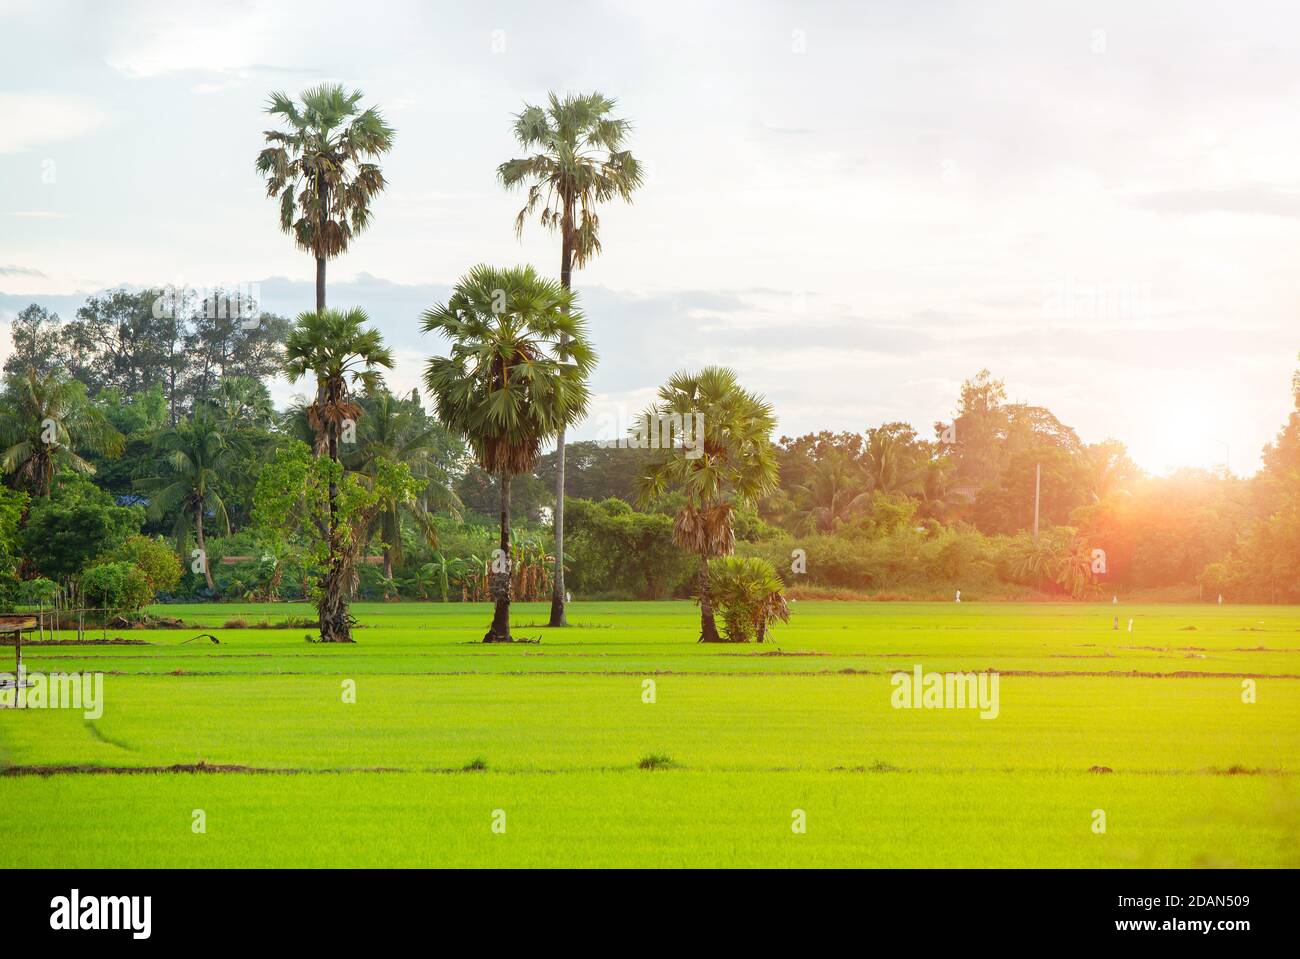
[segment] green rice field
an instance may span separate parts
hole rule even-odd
[[[698,609],[688,602],[573,604],[570,630],[546,630],[542,605],[516,605],[514,635],[538,642],[485,646],[486,605],[358,604],[355,646],[307,643],[314,630],[276,625],[311,613],[290,604],[165,606],[156,611],[185,621],[182,630],[108,630],[107,637],[141,642],[115,645],[28,644],[23,659],[30,673],[103,673],[103,714],[89,719],[78,709],[0,709],[0,867],[277,866],[1075,866],[1300,866],[1300,609],[1292,607],[798,602],[767,645],[698,645]],[[893,675],[919,666],[926,672],[997,672],[999,701],[996,719],[969,708],[895,709]],[[12,669],[12,648],[4,648],[0,669]]]

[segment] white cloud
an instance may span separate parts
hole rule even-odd
[[[270,35],[273,17],[271,8],[243,3],[199,4],[170,1],[150,2],[132,8],[133,15],[115,15],[116,34],[104,59],[111,68],[132,78],[153,78],[184,71],[200,70],[219,74],[240,71],[260,61]]]
[[[0,154],[19,153],[35,147],[82,136],[103,126],[108,120],[107,115],[97,107],[79,98],[44,92],[25,92],[21,93],[0,93],[0,116],[4,116],[4,123],[0,125]]]

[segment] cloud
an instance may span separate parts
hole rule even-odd
[[[1289,218],[1300,218],[1300,191],[1268,186],[1244,186],[1224,189],[1193,189],[1150,192],[1136,195],[1130,198],[1132,205],[1159,212],[1179,214],[1225,213],[1243,215],[1259,215]]]
[[[170,0],[163,2],[142,3],[114,19],[117,33],[104,60],[112,69],[126,76],[138,79],[149,79],[179,72],[199,70],[215,74],[237,72],[263,59],[272,19],[271,11],[244,3],[233,2],[210,6]]]
[[[6,121],[0,125],[0,154],[20,153],[35,147],[63,140],[74,139],[102,127],[108,120],[107,115],[97,107],[79,98],[58,94],[31,91],[20,93],[0,93],[0,114]]]
[[[16,266],[8,266],[0,265],[0,276],[26,277],[37,278],[46,278],[46,274],[36,269]]]
[[[10,211],[5,215],[18,218],[43,219],[67,219],[69,215],[65,213],[52,211],[32,211],[25,210],[21,211]]]

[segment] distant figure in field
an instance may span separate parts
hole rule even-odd
[[[1223,598],[1222,594],[1219,594],[1217,600],[1218,605],[1222,605],[1223,603]]]
[[[1133,624],[1134,620],[1130,619],[1128,622],[1128,631],[1130,634],[1133,630]]]
[[[961,600],[961,591],[957,589],[955,596],[955,602],[960,604]]]
[[[1113,619],[1113,631],[1119,631],[1119,619],[1117,615]]]
[[[1117,605],[1118,601],[1118,599],[1117,595],[1113,595],[1112,603],[1113,605]]]

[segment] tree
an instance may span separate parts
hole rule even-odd
[[[173,421],[177,420],[181,409],[206,402],[225,404],[229,397],[222,392],[230,381],[259,383],[279,373],[282,364],[281,345],[292,325],[287,318],[261,311],[257,303],[241,291],[229,293],[217,289],[201,299],[187,300],[182,305],[188,308],[184,339],[185,373],[173,399]]]
[[[905,423],[892,422],[868,429],[862,460],[872,490],[887,494],[902,492],[909,493],[915,492],[919,482],[922,465],[930,450],[918,439],[912,427]]]
[[[676,514],[674,541],[700,558],[699,596],[703,642],[720,642],[710,595],[708,560],[732,553],[734,546],[733,512],[738,506],[751,505],[777,487],[779,473],[770,436],[776,420],[771,406],[764,398],[741,388],[733,371],[722,367],[707,367],[697,374],[678,372],[660,389],[658,402],[645,414],[660,422],[684,423],[687,417],[703,417],[703,450],[687,449],[683,444],[663,451],[641,480],[638,500],[646,506],[673,488],[684,494],[685,504]]]
[[[154,593],[169,593],[179,584],[182,573],[181,563],[174,552],[157,539],[143,536],[132,536],[101,557],[100,562],[115,562],[125,563],[139,570],[145,577]]]
[[[105,610],[114,610],[124,615],[135,615],[155,599],[155,591],[144,572],[127,562],[114,561],[99,563],[83,572],[80,583],[81,589],[88,600],[100,603]]]
[[[153,444],[159,473],[139,480],[138,485],[149,493],[148,517],[154,521],[176,514],[173,532],[178,553],[186,556],[191,530],[194,535],[204,578],[209,590],[216,592],[207,553],[204,518],[210,513],[219,520],[226,535],[230,534],[231,527],[226,505],[217,488],[232,451],[230,438],[209,408],[201,406],[185,421],[158,434]]]
[[[369,320],[363,309],[355,308],[346,312],[327,310],[301,313],[283,348],[286,374],[292,383],[311,373],[316,379],[315,399],[306,407],[307,420],[315,435],[314,452],[339,465],[339,439],[354,441],[356,424],[363,412],[353,397],[353,387],[359,384],[370,393],[381,384],[379,369],[392,369],[392,355],[377,329],[364,329]],[[340,531],[337,470],[330,475],[327,506],[329,535],[328,566],[322,586],[326,598],[319,606],[321,642],[351,642],[351,622],[347,602],[352,589],[352,572]]]
[[[541,226],[559,231],[561,239],[560,283],[565,290],[570,290],[572,268],[581,268],[602,250],[597,206],[618,197],[628,202],[643,180],[640,164],[624,146],[631,129],[630,121],[610,116],[617,102],[598,93],[560,98],[551,92],[547,108],[528,104],[515,120],[514,133],[519,146],[532,155],[503,162],[497,169],[499,181],[508,189],[527,185],[527,201],[516,217],[516,234],[521,236],[527,218],[538,210]],[[556,438],[555,575],[549,626],[566,626],[563,554],[565,483],[565,433],[563,426]]]
[[[119,289],[89,298],[78,310],[75,319],[64,324],[60,355],[66,362],[65,369],[86,384],[92,396],[104,389],[117,387],[128,397],[159,383],[169,390],[184,366],[183,339],[184,318],[166,307],[170,302],[162,290],[148,289],[137,292]]]
[[[734,643],[748,642],[752,637],[759,643],[764,642],[770,623],[776,620],[788,623],[789,611],[784,595],[784,584],[769,561],[759,557],[721,556],[709,560],[710,583],[723,620],[725,640]]]
[[[495,616],[484,642],[512,642],[509,624],[510,582],[510,478],[533,469],[542,443],[556,437],[585,414],[589,400],[587,378],[597,359],[587,340],[585,320],[576,307],[576,295],[561,285],[539,277],[531,267],[504,269],[478,266],[458,282],[448,302],[424,313],[423,331],[440,333],[450,341],[449,356],[429,358],[424,378],[442,424],[466,437],[480,467],[499,476],[501,497],[499,551],[494,558],[491,580]]]
[[[274,545],[276,553],[283,558],[294,556],[301,545],[304,570],[325,570],[325,575],[316,577],[315,586],[303,582],[317,608],[323,642],[353,642],[346,598],[357,588],[357,564],[366,547],[365,531],[371,528],[386,501],[408,499],[416,495],[419,486],[403,463],[379,462],[372,481],[345,471],[337,460],[314,454],[307,444],[294,440],[278,448],[259,474],[254,499],[253,520],[257,541]],[[268,569],[267,588],[277,585],[278,578]]]
[[[12,350],[5,360],[3,370],[5,374],[21,374],[32,368],[42,378],[59,367],[58,359],[62,354],[64,333],[59,316],[33,302],[18,313],[11,324]]]
[[[266,112],[288,123],[289,131],[265,131],[267,146],[259,155],[255,167],[266,179],[268,197],[279,197],[281,229],[294,236],[296,244],[316,257],[316,310],[325,310],[326,261],[347,251],[351,238],[369,226],[371,200],[387,186],[376,160],[391,149],[395,133],[375,107],[359,110],[362,91],[348,91],[338,84],[323,84],[301,93],[298,104],[281,92],[272,93]]]
[[[657,512],[637,512],[623,499],[610,498],[597,502],[570,498],[566,515],[566,541],[570,547],[572,562],[571,571],[575,587],[590,593],[616,593],[648,599],[660,599],[691,578],[694,570],[690,557],[673,543],[673,517]]]
[[[88,401],[85,386],[76,380],[66,379],[53,372],[41,376],[30,368],[24,376],[10,376],[6,384],[0,417],[0,467],[13,486],[48,498],[55,473],[62,468],[91,476],[96,469],[80,454],[94,452],[110,456],[120,455],[125,443],[124,436],[111,426],[103,413]]]
[[[871,507],[871,476],[839,450],[831,450],[821,459],[817,461],[806,484],[793,487],[802,502],[802,508],[796,512],[796,529],[801,532],[829,532],[853,516]]]
[[[64,470],[56,476],[49,496],[33,501],[26,524],[20,535],[21,548],[19,552],[28,573],[34,572],[54,580],[77,575],[96,558],[114,549],[128,538],[139,533],[144,517],[144,509],[139,506],[119,506],[111,495],[80,474]]]
[[[420,495],[408,501],[386,503],[367,541],[377,532],[384,543],[384,575],[390,579],[394,577],[394,566],[403,563],[402,522],[404,515],[412,520],[429,547],[437,547],[437,533],[432,521],[433,511],[446,511],[457,517],[461,504],[452,487],[452,470],[463,452],[463,445],[435,420],[427,416],[420,403],[418,392],[413,390],[408,398],[400,398],[382,389],[360,399],[365,414],[360,424],[355,452],[343,459],[346,468],[372,478],[377,464],[383,461],[405,463],[414,476],[425,484]]]

